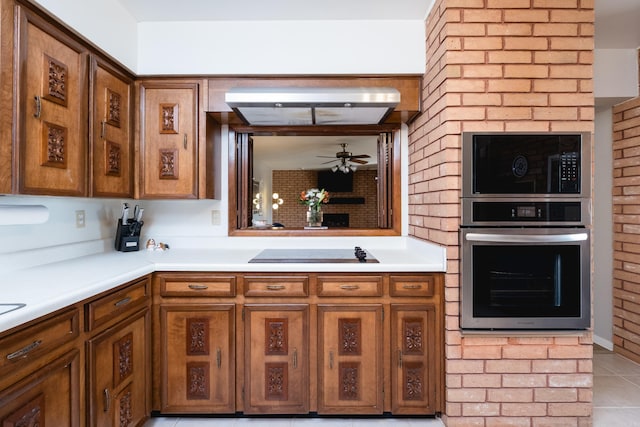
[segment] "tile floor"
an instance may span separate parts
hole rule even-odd
[[[600,347],[596,346],[594,350],[594,366],[593,427],[640,427],[640,365]],[[372,427],[383,426],[406,427],[442,427],[445,425],[438,419],[396,418],[380,418],[376,419],[356,418],[351,419],[333,418],[182,418],[157,417],[148,421],[144,427],[296,427],[308,427],[320,424],[327,427]]]
[[[594,362],[593,427],[640,427],[640,365],[625,358],[600,347],[596,346],[594,350]]]
[[[351,419],[335,418],[208,418],[151,418],[143,427],[267,427],[310,427],[320,425],[324,427],[384,427],[388,426],[397,427],[445,427],[440,419],[395,418],[378,418],[374,419],[358,418]]]

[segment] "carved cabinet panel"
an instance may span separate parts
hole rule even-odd
[[[361,305],[318,305],[318,413],[329,414],[379,414],[383,413],[382,318],[382,305],[378,304]]]
[[[86,195],[88,99],[87,60],[86,50],[38,16],[19,6],[17,19],[19,36],[17,85],[18,91],[17,140],[19,148],[16,152],[18,169],[17,191],[26,194],[37,194],[79,196]]]
[[[244,412],[248,414],[304,414],[309,412],[309,358],[308,354],[309,326],[309,306],[305,304],[279,305],[257,305],[249,304],[244,306],[245,314],[245,369]]]
[[[103,62],[94,58],[92,62],[92,101],[91,176],[91,195],[97,197],[132,197],[133,193],[132,122],[131,118],[132,82],[130,78],[119,73]]]
[[[392,304],[391,308],[392,380],[392,413],[397,414],[430,414],[436,412],[436,397],[438,353],[436,349],[436,309],[434,305],[408,305]]]
[[[143,82],[140,86],[140,149],[141,157],[139,163],[140,171],[139,198],[198,198],[198,95],[199,85],[195,83],[179,83]]]
[[[0,426],[7,427],[40,426],[73,427],[80,427],[80,359],[78,350],[73,350],[48,364],[7,389],[0,392]]]
[[[161,354],[161,412],[166,413],[235,413],[235,349],[233,342],[235,335],[235,306],[231,304],[205,304],[199,305],[163,304],[160,308]]]
[[[104,331],[88,341],[87,349],[89,388],[89,425],[93,427],[109,427],[114,426],[129,427],[140,425],[148,416],[150,405],[147,388],[149,381],[149,348],[147,331],[149,322],[149,309],[145,308],[129,318]]]

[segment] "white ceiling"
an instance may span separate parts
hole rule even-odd
[[[138,22],[149,21],[215,21],[220,20],[231,21],[272,20],[403,20],[408,19],[412,20],[425,18],[433,0],[241,0],[119,0]]]
[[[411,20],[425,18],[434,0],[258,0],[118,0],[132,15],[138,22],[153,21],[199,21],[304,20]],[[625,49],[640,47],[640,0],[595,0],[596,47]]]

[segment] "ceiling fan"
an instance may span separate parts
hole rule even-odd
[[[337,152],[335,155],[335,159],[322,163],[322,164],[326,164],[334,162],[338,162],[339,163],[331,167],[332,172],[336,172],[339,170],[346,174],[346,173],[353,172],[357,171],[357,166],[353,164],[349,164],[348,162],[363,165],[368,163],[368,160],[362,160],[371,156],[367,154],[354,155],[350,152],[346,151],[347,143],[343,143],[339,145],[341,145],[342,151]],[[332,156],[316,156],[321,157],[329,158]]]

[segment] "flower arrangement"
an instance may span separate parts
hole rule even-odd
[[[329,193],[323,189],[312,188],[301,192],[300,195],[299,202],[309,207],[310,210],[314,210],[318,211],[321,207],[321,203],[328,203],[329,199]]]

